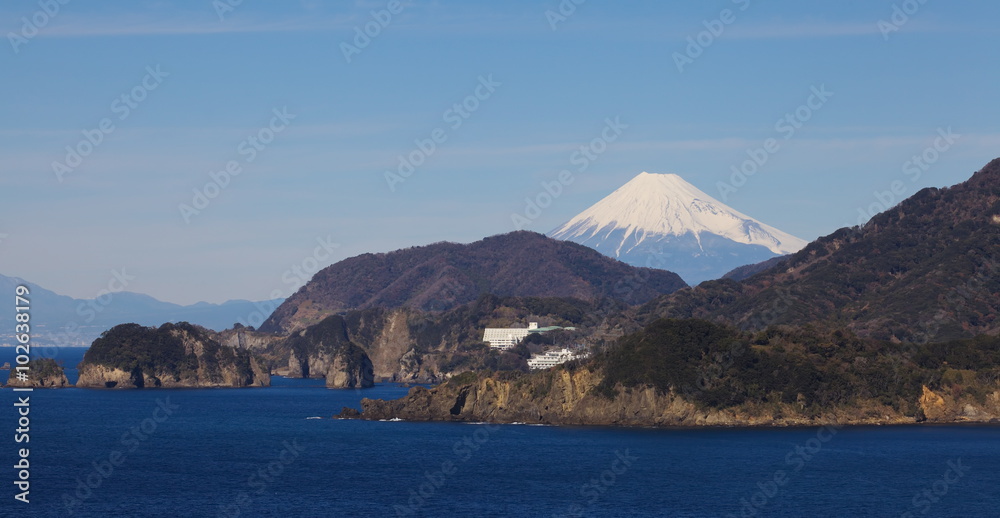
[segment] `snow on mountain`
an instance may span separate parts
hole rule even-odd
[[[692,285],[705,280],[718,278],[734,268],[795,252],[803,248],[807,242],[743,214],[713,198],[674,174],[652,174],[643,172],[605,198],[549,233],[549,237],[583,244],[629,264],[654,267],[674,271]]]

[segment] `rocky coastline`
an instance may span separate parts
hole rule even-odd
[[[778,427],[840,425],[896,425],[926,423],[983,423],[1000,424],[1000,388],[988,395],[984,404],[964,399],[957,400],[949,395],[924,387],[918,402],[919,412],[909,416],[876,401],[852,400],[817,413],[808,412],[794,404],[775,403],[751,404],[719,409],[700,406],[674,392],[664,394],[651,387],[620,388],[611,399],[595,390],[602,382],[601,374],[584,368],[573,371],[557,369],[545,376],[463,376],[433,388],[415,387],[403,398],[391,401],[367,399],[361,401],[361,412],[345,407],[337,417],[370,420],[447,421],[589,426],[656,427]]]

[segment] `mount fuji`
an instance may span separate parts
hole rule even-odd
[[[548,234],[552,238],[579,243],[631,265],[666,269],[677,273],[690,285],[718,278],[735,268],[799,251],[806,246],[807,242],[743,214],[713,198],[674,174],[652,174],[643,172],[609,195]]]

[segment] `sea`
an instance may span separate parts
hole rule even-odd
[[[340,420],[331,418],[345,406],[358,408],[361,398],[397,398],[409,388],[387,383],[365,390],[330,390],[319,380],[273,378],[273,387],[252,389],[119,390],[53,389],[24,392],[0,389],[1,517],[396,517],[1000,517],[1000,426],[911,426],[769,429],[658,429]],[[76,366],[84,349],[65,349],[53,354],[68,367]],[[17,443],[18,411],[28,407],[28,442]],[[26,468],[16,466],[24,448],[29,449]],[[13,482],[27,475],[27,494]],[[29,407],[14,406],[27,395]]]

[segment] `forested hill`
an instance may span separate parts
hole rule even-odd
[[[474,301],[481,295],[540,297],[569,297],[590,301],[606,298],[616,299],[631,304],[643,303],[657,296],[673,292],[687,285],[676,274],[663,270],[634,267],[607,257],[583,245],[555,240],[533,232],[521,231],[491,237],[469,244],[441,243],[378,254],[366,254],[343,260],[320,271],[301,289],[283,303],[261,327],[262,331],[283,333],[300,329],[317,322],[326,316],[355,309],[404,307],[430,311],[446,310]]]
[[[696,317],[758,329],[773,324],[808,324],[849,329],[862,336],[907,341],[941,341],[1000,331],[1000,158],[973,175],[970,180],[947,189],[928,188],[873,218],[863,227],[845,228],[816,241],[777,266],[741,282],[725,280],[704,283],[695,288],[656,299],[640,310],[640,319],[648,322],[661,317]]]

